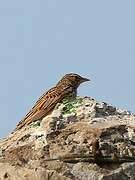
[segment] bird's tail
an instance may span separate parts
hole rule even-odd
[[[16,130],[18,130],[28,125],[33,122],[40,120],[42,120],[42,118],[50,114],[52,111],[42,110],[38,111],[40,112],[30,113],[32,114],[28,113],[25,118],[20,121],[16,127],[15,131]]]
[[[26,118],[28,119],[24,119],[20,121],[16,127],[15,131],[16,130],[18,130],[25,126],[26,126],[33,122],[33,119],[31,118]]]

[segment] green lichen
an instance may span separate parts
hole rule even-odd
[[[75,97],[77,98],[72,99],[74,98],[64,98],[61,103],[58,103],[55,107],[54,109],[56,109],[54,110],[58,109],[61,104],[65,105],[64,106],[62,113],[62,114],[66,115],[64,114],[69,114],[73,112],[75,113],[76,112],[76,108],[82,104],[83,98],[79,97]]]
[[[63,114],[69,114],[73,112],[75,112],[75,108],[73,104],[72,103],[69,103],[65,104],[65,105],[63,109]]]
[[[50,122],[50,127],[51,129],[55,129],[56,127],[57,121],[53,119],[54,120]]]
[[[32,125],[35,129],[35,127],[39,127],[41,123],[41,121],[37,121],[32,124]]]
[[[0,156],[1,158],[4,154],[5,150],[3,150],[0,146]]]
[[[65,100],[64,98],[62,102],[64,105],[63,112],[62,112],[64,115],[67,114],[75,113],[76,111],[76,107],[80,105],[82,102],[82,98],[68,99],[67,97]]]

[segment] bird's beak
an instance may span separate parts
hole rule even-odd
[[[90,79],[84,78],[83,77],[81,82],[83,82],[81,83],[88,81],[90,81]]]

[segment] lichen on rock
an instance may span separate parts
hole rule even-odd
[[[0,173],[0,179],[6,177],[15,180],[18,175],[18,180],[27,179],[43,180],[44,179],[63,179],[67,180],[72,179],[90,180],[105,179],[134,179],[135,175],[135,115],[130,112],[113,106],[104,102],[98,102],[94,99],[89,97],[76,97],[78,98],[67,100],[69,99],[64,99],[61,103],[57,104],[52,113],[41,120],[32,123],[26,127],[12,133],[7,138],[0,140],[0,169],[2,169]]]

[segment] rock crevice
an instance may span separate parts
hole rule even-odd
[[[70,100],[65,100],[61,103],[57,104],[52,113],[41,120],[32,123],[26,127],[12,133],[7,138],[0,140],[0,179],[13,179],[21,180],[25,179],[38,180],[44,180],[49,179],[56,180],[63,179],[67,180],[74,179],[86,180],[111,179],[134,179],[135,175],[135,115],[128,111],[122,110],[104,102],[98,102],[94,99],[87,97],[77,97],[76,99]]]

